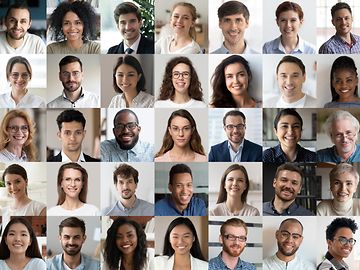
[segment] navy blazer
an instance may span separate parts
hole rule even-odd
[[[61,151],[58,155],[54,156],[49,156],[47,159],[48,162],[62,162],[62,160]],[[87,155],[85,153],[83,154],[86,162],[100,162],[100,159],[97,159]]]
[[[145,36],[141,35],[141,37],[138,48],[136,54],[154,54],[154,41],[151,39],[146,38]],[[124,54],[124,47],[123,40],[121,43],[112,47],[110,47],[107,53],[108,54]]]
[[[245,139],[244,138],[244,142],[241,157],[241,161],[244,162],[262,162],[262,146],[259,145]],[[216,145],[212,146],[209,154],[209,161],[212,162],[231,162],[230,151],[229,153],[228,144],[228,140],[223,142]]]

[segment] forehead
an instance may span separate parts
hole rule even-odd
[[[244,124],[244,119],[240,116],[234,116],[230,115],[226,117],[225,122],[227,124]]]
[[[124,224],[120,226],[119,226],[117,230],[117,234],[125,234],[131,232],[136,233],[136,231],[135,227],[130,224]]]
[[[16,63],[12,65],[11,71],[16,71],[14,70],[19,71],[27,71],[27,66],[26,68],[25,64],[21,63]]]
[[[230,172],[229,172],[226,177],[226,178],[233,177],[245,178],[245,177],[244,173],[240,170],[234,170]]]
[[[186,64],[184,63],[180,63],[176,65],[175,65],[173,69],[173,71],[190,71],[190,67]]]
[[[30,18],[30,14],[28,10],[26,9],[16,9],[12,8],[9,13],[8,18],[13,17],[15,18],[28,19]]]
[[[299,181],[301,180],[301,176],[298,172],[294,171],[286,170],[281,170],[278,174],[278,178],[286,178],[290,180],[299,180]]]
[[[329,179],[332,181],[336,180],[337,181],[345,182],[346,181],[350,181],[354,182],[356,180],[355,176],[352,173],[345,171],[341,173],[336,175],[333,179]]]
[[[301,225],[297,222],[291,221],[287,221],[286,223],[285,221],[279,229],[280,230],[285,230],[291,233],[295,233],[302,234],[302,230]]]
[[[334,18],[340,17],[351,16],[351,14],[349,10],[345,8],[344,8],[337,10],[334,14]]]
[[[287,74],[294,73],[298,73],[302,74],[302,71],[298,64],[291,62],[284,62],[280,64],[278,69],[278,73],[283,73]]]
[[[81,171],[80,171],[76,169],[70,168],[68,168],[64,170],[63,174],[63,178],[70,177],[74,177],[78,178],[79,176],[81,179],[82,175]]]
[[[176,7],[175,7],[172,14],[187,15],[191,16],[191,12],[190,8],[184,6],[180,6],[180,5]]]
[[[28,234],[29,232],[26,226],[22,223],[17,222],[17,223],[12,224],[9,228],[9,231],[26,231]]]
[[[73,121],[69,122],[62,122],[62,129],[65,130],[77,130],[81,129],[82,130],[83,128],[82,123],[76,121]]]
[[[341,236],[345,237],[349,239],[350,238],[352,238],[353,234],[350,228],[346,227],[342,227],[338,229],[337,230],[335,234],[335,237]]]
[[[192,235],[192,232],[189,227],[183,224],[182,224],[175,226],[172,230],[170,234],[180,234],[191,233]]]
[[[334,78],[337,77],[347,77],[356,76],[356,72],[352,69],[350,68],[342,68],[335,70],[333,73]]]
[[[340,119],[336,121],[333,122],[332,126],[332,130],[334,131],[338,131],[347,130],[354,131],[355,129],[353,125],[351,120],[347,118],[343,118],[345,119]]]
[[[176,126],[182,125],[184,126],[189,125],[191,124],[189,120],[186,118],[178,116],[174,117],[171,121],[171,125],[178,125]]]
[[[120,181],[129,181],[134,180],[134,178],[131,174],[129,177],[125,177],[122,175],[117,175],[117,179],[118,183]]]
[[[119,22],[122,21],[127,21],[136,19],[138,22],[138,19],[135,13],[129,13],[125,14],[120,14],[119,18]]]
[[[135,68],[127,64],[122,64],[117,68],[116,72],[137,72]]]
[[[298,12],[297,12],[293,10],[288,10],[281,12],[279,15],[279,19],[282,19],[295,18],[299,19],[299,15]]]
[[[296,123],[300,123],[300,121],[296,116],[292,115],[284,115],[280,117],[278,124],[283,123],[288,123],[292,124]]]
[[[80,20],[80,19],[77,14],[71,11],[70,11],[66,13],[63,19],[63,21],[70,20]]]
[[[81,67],[79,62],[75,61],[76,62],[69,63],[65,65],[61,66],[61,71],[81,71]]]
[[[221,20],[223,21],[229,19],[238,19],[238,18],[246,20],[245,19],[245,18],[243,14],[244,13],[237,13],[235,14],[227,15],[222,18]]]
[[[124,123],[133,122],[137,122],[136,119],[135,115],[133,113],[127,112],[123,112],[119,114],[118,114],[116,118],[115,119],[115,123]]]
[[[178,173],[173,176],[173,184],[187,183],[192,182],[192,178],[190,174],[188,173]]]
[[[26,125],[27,123],[25,119],[21,117],[15,117],[11,119],[10,118],[9,123],[10,125],[15,124],[24,125],[24,124]]]
[[[66,235],[70,236],[83,235],[83,233],[80,227],[63,227],[62,230],[61,235]]]
[[[224,228],[224,230],[225,234],[229,234],[238,235],[236,236],[242,235],[242,236],[246,235],[246,231],[244,227],[242,226],[238,226],[226,225]]]
[[[228,65],[224,68],[224,73],[226,74],[234,72],[245,71],[246,71],[246,70],[243,64],[239,63],[232,63]]]
[[[21,180],[25,180],[22,178],[23,177],[17,174],[6,174],[4,178],[5,178],[5,181],[12,181],[20,179]]]

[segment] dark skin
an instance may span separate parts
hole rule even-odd
[[[127,112],[123,112],[119,114],[118,114],[115,119],[115,126],[113,129],[113,131],[115,138],[121,149],[128,150],[132,149],[136,144],[137,143],[139,138],[139,134],[141,130],[141,126],[137,126],[133,129],[127,128],[129,127],[124,127],[124,129],[120,130],[122,129],[115,127],[120,124],[121,124],[125,125],[131,123],[137,123],[137,121],[136,117],[133,113]]]

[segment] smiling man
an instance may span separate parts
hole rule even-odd
[[[115,9],[114,13],[114,17],[117,27],[121,34],[123,41],[119,44],[110,48],[107,53],[110,54],[136,54],[154,54],[154,41],[142,35],[140,30],[143,24],[141,16],[141,11],[134,3],[130,2],[123,2],[118,5]]]
[[[14,4],[9,7],[5,16],[5,21],[6,31],[0,32],[0,53],[7,54],[38,54],[46,52],[44,43],[41,38],[33,34],[27,32],[31,26],[32,22],[31,17],[30,10],[27,5],[21,4]]]

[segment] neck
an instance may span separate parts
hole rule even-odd
[[[191,98],[190,97],[188,94],[189,93],[175,93],[173,100],[175,103],[179,104],[188,102]]]
[[[133,100],[138,94],[138,92],[136,88],[132,89],[131,91],[123,92],[125,98],[126,106],[127,107],[131,107],[132,103],[133,105]]]
[[[24,195],[14,200],[14,205],[13,203],[15,209],[21,208],[29,203],[31,200],[25,193]]]
[[[225,39],[224,43],[224,47],[229,50],[230,53],[233,54],[241,54],[245,51],[246,47],[246,44],[243,38],[240,38],[242,39],[238,42],[234,44],[234,43],[232,44],[228,42]]]
[[[336,101],[341,102],[355,102],[359,101],[359,98],[354,95],[355,96],[347,97],[338,97],[340,98]]]
[[[285,155],[288,161],[292,162],[293,161],[296,159],[297,155],[296,145],[293,147],[288,147],[281,145],[281,148]]]
[[[281,36],[281,42],[283,46],[285,49],[286,53],[290,53],[293,49],[295,49],[298,44],[299,40],[298,36],[294,37],[287,37]]]
[[[79,88],[74,91],[72,91],[72,92],[65,89],[64,90],[65,95],[70,101],[74,102],[78,100],[80,96],[82,91],[82,87],[80,86]]]
[[[295,258],[295,254],[291,255],[292,256],[287,256],[283,254],[279,251],[277,251],[276,256],[282,261],[287,263],[291,261]]]
[[[228,195],[225,203],[226,205],[226,206],[230,212],[235,214],[240,212],[239,211],[243,208],[244,203],[241,201],[241,197],[236,196],[230,196]]]
[[[183,254],[179,254],[175,253],[174,256],[174,266],[184,266],[184,269],[186,269],[186,265],[187,266],[191,265],[190,256],[190,254],[189,253]]]
[[[246,92],[244,94],[240,95],[235,95],[237,96],[232,95],[233,98],[238,108],[246,107],[255,107],[256,104],[251,96]]]
[[[67,210],[74,210],[80,208],[83,204],[83,202],[82,202],[77,198],[66,197],[66,198],[63,204],[61,204],[61,207]]]
[[[66,46],[71,47],[69,48],[77,49],[81,48],[81,47],[83,44],[84,43],[82,39],[78,39],[80,40],[76,40],[70,41],[72,40],[66,40]]]
[[[22,146],[16,145],[17,146],[11,145],[9,144],[6,148],[8,151],[14,154],[18,157],[21,157],[22,155]]]
[[[284,201],[279,198],[279,197],[275,195],[274,203],[274,207],[277,211],[277,212],[281,214],[282,213],[296,200],[286,201]]]
[[[134,194],[131,198],[127,199],[125,199],[121,198],[120,201],[123,206],[127,208],[131,208],[134,204],[136,200],[136,196]]]
[[[63,259],[66,265],[72,269],[74,269],[80,265],[81,263],[81,254],[80,252],[77,254],[73,256],[71,256],[67,254],[64,252],[63,255]]]
[[[8,265],[10,268],[11,269],[24,269],[27,264],[30,260],[32,258],[26,257],[25,253],[17,254],[10,253],[10,257],[9,258],[5,260]]]
[[[238,143],[235,143],[231,141],[229,141],[230,143],[230,145],[233,151],[237,152],[239,149],[242,142],[242,141]]]
[[[234,257],[228,254],[227,252],[223,251],[222,252],[221,256],[223,261],[227,267],[231,269],[235,269],[236,266],[238,262],[239,258],[240,257]]]
[[[171,198],[171,199],[176,208],[182,213],[188,206],[187,204],[186,206],[177,204],[173,199],[172,195]]]
[[[283,100],[288,103],[292,103],[297,101],[304,97],[306,95],[302,92],[301,91],[298,95],[291,97],[288,98],[284,96],[282,96]]]
[[[65,150],[62,150],[67,157],[73,162],[77,162],[79,160],[81,152],[81,149],[80,149],[76,151],[71,151],[69,152]]]
[[[352,154],[353,154],[356,149],[356,145],[355,144],[352,150],[353,151],[351,151],[344,153],[339,153],[337,150],[336,148],[336,150],[337,154],[341,157],[342,161],[345,161],[349,159]]]
[[[351,36],[350,32],[344,35],[342,35],[337,32],[336,35],[338,36],[349,44],[353,43],[352,42]]]
[[[18,39],[20,40],[13,39],[7,34],[6,33],[6,38],[8,43],[12,48],[16,49],[22,45],[24,41],[24,38]]]
[[[25,87],[25,89],[18,90],[14,88],[12,88],[11,92],[11,96],[14,100],[17,105],[21,99],[25,96],[28,91]]]

